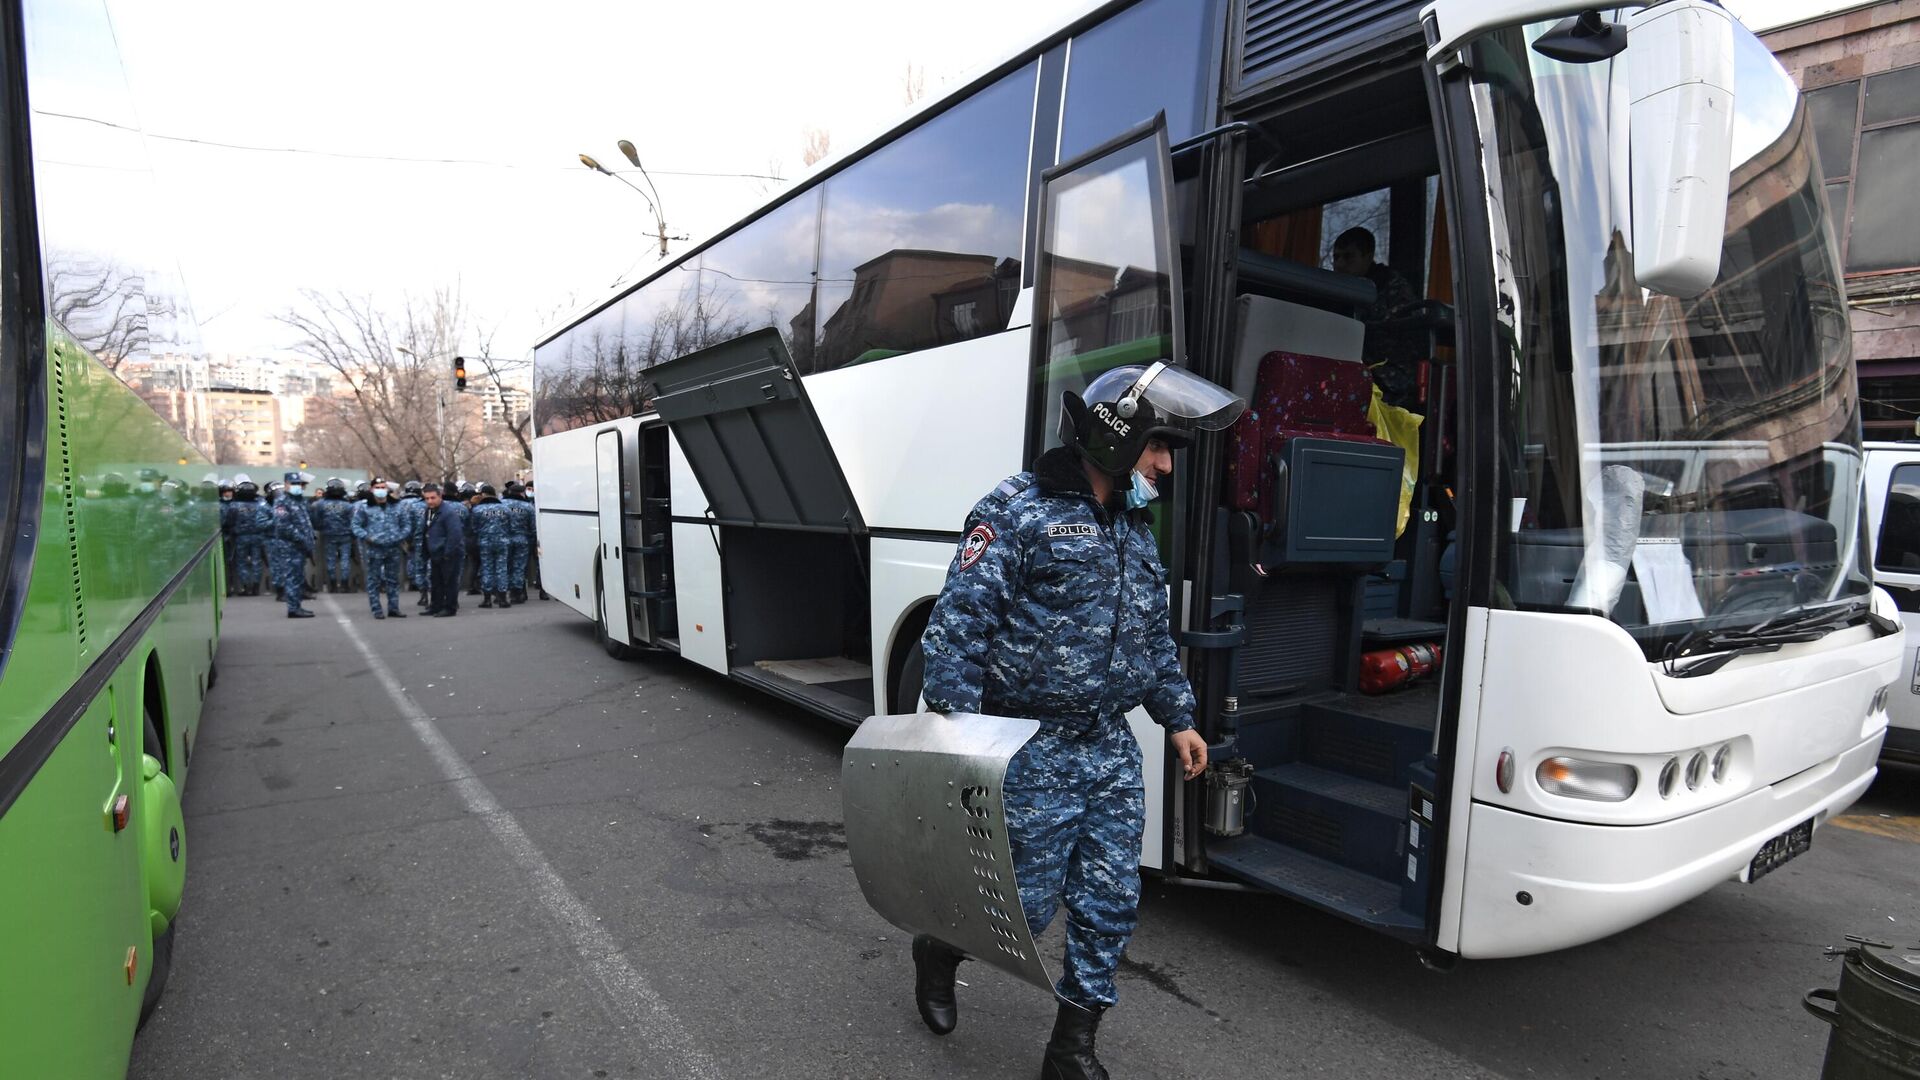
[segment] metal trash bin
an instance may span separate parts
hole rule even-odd
[[[1903,948],[1851,937],[1856,944],[1847,950],[1838,989],[1816,988],[1806,994],[1802,1004],[1810,1013],[1832,1027],[1821,1080],[1893,1080],[1897,1078],[1920,1078],[1920,943]],[[1819,1002],[1833,1002],[1833,1008],[1822,1007]]]

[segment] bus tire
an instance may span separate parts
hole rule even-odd
[[[640,652],[633,647],[612,638],[607,629],[607,624],[604,589],[600,574],[596,570],[595,579],[596,607],[595,629],[597,638],[603,649],[611,658],[621,661],[631,661],[638,658]]]
[[[142,1001],[137,1027],[144,1027],[159,1004],[170,974],[177,919],[177,914],[165,932],[153,938],[148,962],[149,974]],[[154,713],[151,701],[144,708],[143,752],[166,765],[165,745],[159,733],[158,719]]]
[[[144,1028],[160,1002],[170,973],[174,942],[178,919],[170,923],[166,931],[153,939],[149,963],[149,977],[144,993],[137,1028]]]
[[[903,657],[899,675],[892,689],[891,712],[897,715],[917,712],[924,679],[924,652],[919,641],[915,640]]]

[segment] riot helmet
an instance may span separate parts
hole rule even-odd
[[[475,494],[475,490],[472,484],[463,481],[458,487],[457,494],[459,499],[464,500],[472,498]]]
[[[245,474],[241,474],[234,488],[235,498],[241,501],[254,501],[258,494],[258,489],[254,482],[249,479],[245,478]]]
[[[326,482],[324,491],[325,497],[332,499],[340,499],[346,496],[346,486],[344,480],[339,477],[330,477]]]
[[[406,497],[416,497],[423,495],[423,485],[421,481],[417,480],[409,480],[403,486],[403,492]]]
[[[524,498],[525,490],[523,485],[519,481],[515,480],[506,482],[504,491],[505,497],[512,499],[520,499]]]
[[[1219,431],[1231,425],[1245,409],[1245,402],[1225,389],[1186,370],[1157,361],[1149,365],[1126,365],[1099,374],[1082,394],[1064,391],[1058,432],[1061,441],[1102,472],[1119,478],[1132,470],[1151,439],[1159,438],[1176,448],[1189,444],[1195,431]]]
[[[483,497],[496,497],[497,494],[495,488],[490,483],[482,482],[477,489],[479,495]]]

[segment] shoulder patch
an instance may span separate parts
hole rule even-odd
[[[1010,500],[1022,491],[1026,490],[1032,483],[1031,478],[1025,474],[1021,474],[1004,479],[994,490],[993,495],[1004,502]]]
[[[988,524],[982,523],[977,525],[967,534],[962,543],[958,564],[958,569],[965,570],[976,562],[995,538],[996,534]]]
[[[1054,538],[1074,536],[1095,536],[1099,534],[1096,526],[1090,523],[1054,523],[1047,526],[1047,534],[1049,538]]]

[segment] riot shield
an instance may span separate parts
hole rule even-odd
[[[1053,982],[1030,934],[1021,907],[1005,825],[1001,786],[1010,759],[1040,727],[1035,721],[973,715],[922,714],[869,717],[850,740],[843,759],[843,799],[846,834],[854,869],[867,902],[886,920],[908,932],[930,934],[963,952],[1052,992]]]

